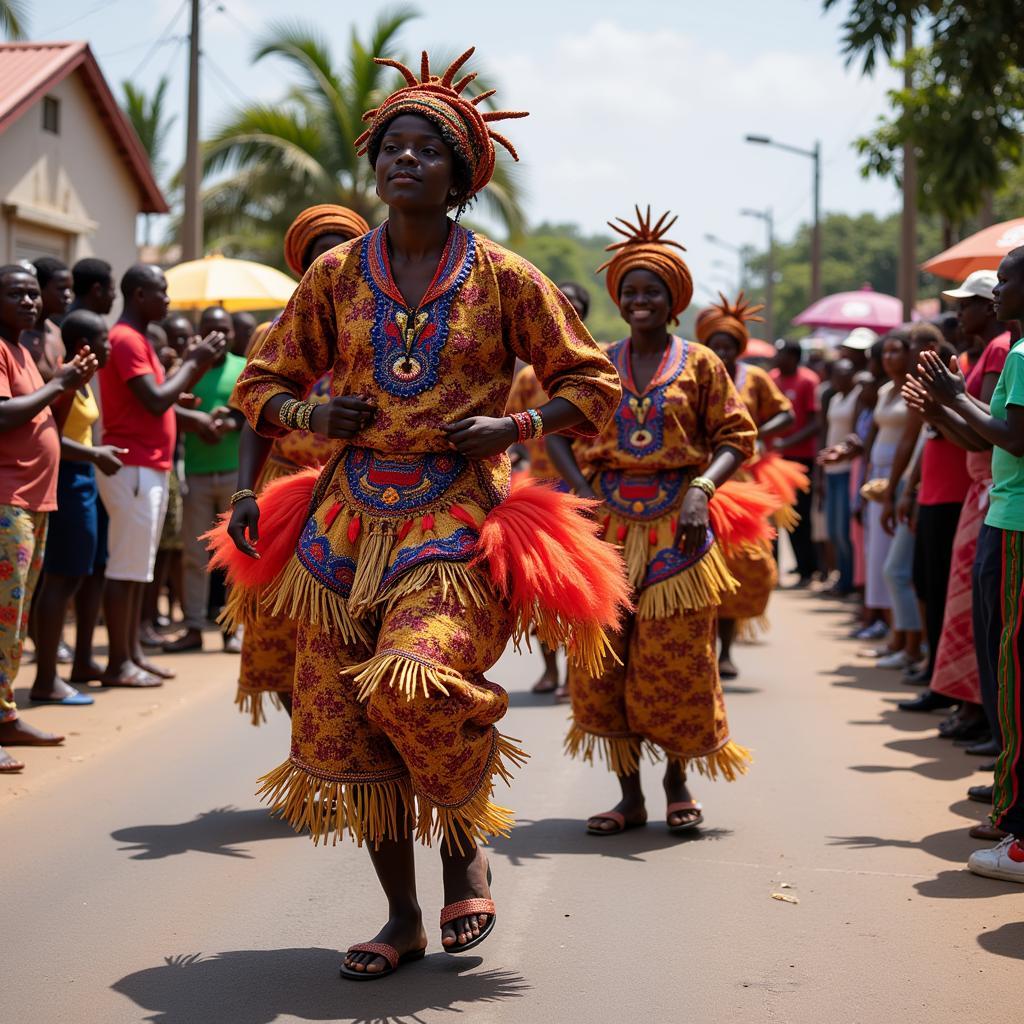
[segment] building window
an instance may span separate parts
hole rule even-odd
[[[49,96],[45,96],[42,102],[43,124],[43,129],[54,134],[60,134],[60,101],[56,98]]]

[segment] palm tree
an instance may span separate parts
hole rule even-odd
[[[28,15],[28,5],[27,0],[0,0],[0,29],[10,40],[23,40],[27,37]]]
[[[365,42],[353,30],[344,68],[336,67],[326,41],[314,29],[300,25],[272,25],[256,49],[253,60],[282,57],[300,77],[277,104],[249,104],[236,111],[204,145],[204,173],[214,179],[203,194],[206,245],[280,264],[280,238],[298,211],[317,202],[337,202],[359,211],[372,223],[381,219],[381,205],[375,194],[373,172],[365,157],[357,157],[353,143],[363,129],[362,114],[377,105],[391,90],[393,72],[374,64],[373,56],[394,53],[396,36],[403,26],[418,15],[412,7],[396,7],[380,14]],[[493,181],[480,197],[488,210],[512,236],[522,231],[525,222],[520,192],[509,162],[499,161]]]
[[[132,125],[147,154],[155,176],[160,180],[165,168],[163,155],[168,135],[176,118],[166,114],[166,95],[170,80],[166,75],[161,77],[152,93],[148,94],[128,80],[122,83],[123,98],[121,106]],[[151,243],[151,215],[145,215],[144,241],[147,246]]]

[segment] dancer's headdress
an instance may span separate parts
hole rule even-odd
[[[290,225],[284,237],[284,251],[285,261],[294,274],[301,277],[304,271],[303,265],[305,256],[314,240],[327,233],[343,236],[346,240],[358,237],[371,230],[365,219],[353,210],[334,204],[318,204],[303,210]]]
[[[682,258],[675,250],[685,251],[685,246],[664,237],[678,218],[666,211],[653,227],[650,206],[644,215],[637,204],[636,209],[637,224],[633,224],[622,218],[616,218],[616,222],[608,222],[610,227],[626,240],[607,245],[607,250],[616,254],[598,268],[598,272],[607,269],[606,284],[612,299],[618,304],[622,280],[629,271],[636,269],[646,269],[658,276],[669,290],[673,320],[686,309],[692,299],[693,283],[689,269]]]
[[[757,315],[765,308],[763,304],[754,304],[746,301],[744,293],[740,291],[735,303],[731,303],[723,293],[719,292],[720,301],[701,311],[696,322],[696,336],[698,341],[705,343],[716,333],[725,333],[733,337],[739,345],[741,354],[746,348],[750,337],[747,324],[751,322],[764,322],[763,317]]]
[[[455,77],[474,52],[472,47],[454,60],[441,77],[431,74],[428,52],[422,51],[420,78],[399,61],[388,58],[374,58],[377,64],[394,68],[402,74],[408,84],[387,98],[381,105],[362,116],[369,127],[356,141],[358,155],[369,153],[375,159],[380,137],[389,123],[400,114],[414,114],[427,118],[436,126],[447,143],[469,167],[471,181],[468,194],[458,198],[463,202],[483,189],[492,177],[495,163],[495,141],[505,147],[516,161],[518,156],[512,142],[489,128],[491,122],[528,116],[526,111],[480,111],[479,104],[495,93],[493,89],[469,99],[462,94],[476,77],[476,73],[470,73],[455,81]]]

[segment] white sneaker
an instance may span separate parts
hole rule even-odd
[[[904,669],[912,663],[911,658],[907,655],[905,651],[898,651],[879,658],[876,664],[876,668],[900,670]]]
[[[1024,849],[1013,835],[1005,837],[995,848],[978,850],[971,854],[968,863],[969,869],[975,874],[1008,881],[1024,883]]]

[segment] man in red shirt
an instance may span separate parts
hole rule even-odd
[[[817,390],[821,382],[814,372],[801,365],[802,350],[799,342],[782,340],[777,343],[776,364],[770,376],[793,405],[794,423],[790,429],[771,438],[772,447],[787,459],[800,463],[808,469],[809,480],[813,480],[820,428],[820,410]],[[812,533],[811,512],[813,505],[813,491],[799,492],[795,509],[801,519],[791,536],[799,577],[799,587],[810,583],[817,568],[817,561]]]
[[[158,267],[139,263],[128,270],[120,283],[125,306],[120,319],[110,330],[110,357],[99,375],[103,414],[103,443],[127,449],[120,473],[98,480],[100,494],[110,518],[105,609],[109,638],[109,664],[100,681],[106,686],[146,687],[159,685],[169,674],[144,659],[139,638],[141,604],[146,582],[152,580],[156,551],[167,503],[169,476],[176,436],[176,416],[187,418],[189,414],[174,404],[226,349],[225,335],[215,332],[187,351],[178,370],[165,379],[164,370],[145,332],[150,323],[164,319],[169,305],[166,279]]]

